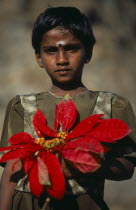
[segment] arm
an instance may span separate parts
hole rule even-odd
[[[12,201],[12,198],[14,194],[15,190],[16,182],[10,181],[11,175],[17,171],[21,169],[22,165],[21,162],[19,162],[15,165],[14,172],[12,169],[12,164],[18,160],[13,160],[8,162],[7,163],[3,172],[3,174],[1,179],[0,190],[0,210],[10,210]]]
[[[11,136],[17,133],[25,131],[24,130],[24,123],[23,119],[24,115],[24,110],[21,104],[20,97],[18,96],[16,96],[9,102],[6,111],[5,118],[3,126],[2,134],[0,143],[0,147],[3,147],[8,145],[8,141]]]
[[[105,162],[102,168],[102,171],[101,172],[106,179],[117,181],[126,180],[131,178],[134,172],[134,164],[128,160],[124,158],[115,158]]]
[[[8,142],[8,140],[13,134],[24,131],[23,122],[23,109],[20,102],[20,98],[21,97],[17,96],[11,100],[8,105],[7,108],[4,122],[2,134],[0,145],[1,147],[6,146],[7,146]],[[5,165],[6,164],[2,164],[0,165],[5,166],[1,180],[0,189],[0,210],[9,210],[11,203],[12,198],[16,184],[15,182],[11,182],[10,179],[10,178],[13,173],[11,166],[15,160],[14,161],[10,161]],[[15,170],[18,170],[19,166],[19,162],[16,166]]]
[[[121,140],[117,141],[117,143],[110,145],[113,149],[107,154],[106,159],[103,164],[102,171],[103,175],[106,179],[119,181],[129,179],[131,178],[134,172],[134,168],[136,161],[136,121],[132,107],[129,101],[126,99],[122,97],[116,96],[117,97],[113,98],[112,105],[112,118],[116,118],[122,120],[128,124],[132,131],[129,135]]]

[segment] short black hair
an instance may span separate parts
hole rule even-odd
[[[53,7],[46,9],[44,12],[39,15],[34,24],[34,25],[32,33],[32,45],[35,51],[35,53],[40,53],[40,44],[44,33],[56,27],[60,26],[66,29],[67,29],[77,37],[83,44],[85,48],[87,56],[87,59],[91,60],[90,59],[92,54],[92,50],[95,43],[95,38],[92,29],[91,25],[88,20],[86,16],[80,12],[77,8],[73,7]]]

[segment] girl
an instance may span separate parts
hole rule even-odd
[[[58,200],[52,198],[48,205],[44,206],[47,195],[46,191],[38,198],[31,193],[27,185],[24,187],[24,172],[22,168],[23,162],[15,163],[14,172],[12,166],[17,160],[8,161],[4,170],[1,183],[0,206],[0,210],[25,210],[39,210],[40,208],[48,210],[61,210],[66,209],[77,210],[102,209],[104,210],[109,209],[103,199],[104,183],[104,179],[119,180],[123,180],[131,178],[133,174],[134,168],[135,145],[136,137],[135,118],[130,104],[127,99],[108,92],[96,91],[88,90],[82,82],[83,66],[90,61],[95,40],[92,30],[85,15],[82,14],[78,9],[71,7],[59,7],[55,8],[49,8],[39,15],[34,25],[32,36],[32,45],[35,51],[37,61],[40,67],[45,69],[52,81],[52,85],[49,91],[41,93],[35,94],[17,96],[8,103],[1,141],[1,146],[6,146],[9,138],[13,135],[25,131],[35,138],[37,138],[32,122],[33,116],[37,109],[40,109],[46,117],[48,125],[53,129],[55,105],[60,103],[66,94],[69,94],[77,108],[79,115],[76,121],[76,125],[81,121],[94,114],[104,114],[103,118],[115,118],[120,119],[127,123],[132,130],[130,134],[122,140],[114,144],[107,144],[108,147],[113,148],[103,158],[103,163],[101,168],[95,172],[84,174],[75,169],[62,159],[61,161],[63,172],[67,181],[66,193],[62,199]]]

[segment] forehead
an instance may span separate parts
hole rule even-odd
[[[41,44],[45,44],[49,45],[47,44],[58,45],[64,45],[68,43],[77,43],[82,42],[72,34],[68,29],[60,28],[55,28],[45,33],[42,38]]]

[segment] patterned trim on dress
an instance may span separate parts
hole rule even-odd
[[[21,103],[24,109],[24,132],[26,132],[33,136],[34,138],[38,138],[38,137],[34,129],[32,122],[33,116],[37,109],[37,105],[36,98],[35,94],[30,94],[28,95],[20,95]],[[27,185],[25,180],[27,177],[26,175],[24,178],[20,179],[16,186],[16,190],[27,192],[30,192],[30,190],[28,182],[27,181]]]
[[[32,122],[33,116],[34,114],[37,110],[37,103],[36,96],[35,94],[32,94],[28,95],[21,95],[20,97],[21,99],[21,103],[24,109],[24,132],[26,132],[33,136],[34,138],[38,138],[38,137],[34,129]]]
[[[93,112],[92,115],[97,114],[104,114],[103,118],[106,119],[112,118],[111,117],[111,110],[112,100],[113,96],[116,96],[112,93],[110,92],[106,92],[103,91],[99,92],[99,94],[97,98],[96,104]]]

